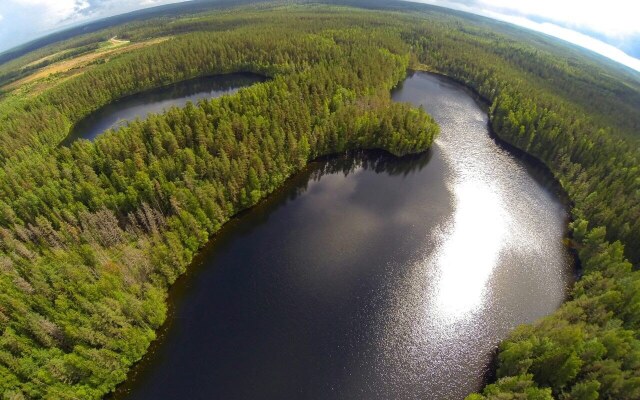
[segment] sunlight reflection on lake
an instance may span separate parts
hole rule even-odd
[[[455,183],[454,189],[456,206],[452,220],[447,223],[442,241],[435,253],[435,263],[438,269],[437,284],[437,297],[435,311],[443,323],[453,323],[482,307],[487,282],[495,267],[505,244],[504,239],[507,230],[508,218],[504,211],[505,207],[500,195],[488,182],[478,179]]]
[[[394,100],[423,105],[441,126],[442,134],[428,153],[400,159],[374,152],[355,155],[340,155],[312,163],[307,170],[288,181],[284,188],[227,224],[199,257],[203,265],[172,288],[173,324],[137,379],[128,381],[115,399],[138,400],[180,399],[246,399],[363,400],[378,399],[459,400],[482,386],[497,344],[518,324],[531,322],[558,308],[572,279],[572,260],[562,241],[568,215],[550,180],[495,143],[487,129],[487,115],[461,86],[430,74],[414,74],[393,95]]]

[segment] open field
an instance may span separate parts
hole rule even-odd
[[[116,36],[107,41],[98,49],[87,54],[83,54],[73,58],[62,60],[43,67],[35,71],[31,74],[8,84],[0,88],[1,91],[8,92],[15,95],[19,95],[34,96],[52,87],[56,84],[76,76],[85,72],[100,61],[107,61],[114,56],[160,43],[169,39],[168,37],[155,38],[150,40],[132,43],[126,40],[118,40]],[[72,50],[67,50],[41,58],[28,65],[35,65],[63,55]]]
[[[637,74],[556,39],[481,17],[410,2],[371,0],[291,0],[239,5],[221,0],[189,2],[148,20],[123,17],[92,31],[27,45],[4,56],[11,61],[0,65],[0,392],[2,399],[100,399],[135,379],[150,354],[175,354],[198,369],[191,371],[164,360],[170,374],[205,379],[214,376],[200,366],[214,366],[226,387],[242,390],[276,382],[297,395],[299,383],[312,399],[331,389],[330,397],[355,398],[333,390],[335,382],[369,384],[369,375],[356,380],[346,370],[368,355],[372,377],[389,365],[393,369],[364,390],[395,382],[387,379],[406,367],[408,385],[426,393],[377,395],[386,398],[435,398],[422,384],[438,384],[444,399],[454,398],[449,374],[477,361],[479,374],[469,374],[469,400],[510,399],[640,399],[640,82]],[[265,80],[219,98],[201,99],[67,145],[70,129],[131,95],[153,101],[189,97],[175,88],[228,74],[257,74]],[[198,289],[178,278],[199,275],[207,267],[217,286],[198,280],[198,285],[216,304],[191,307],[199,321],[215,322],[173,343],[186,344],[208,360],[194,361],[182,347],[168,352],[154,344],[168,326],[188,326],[170,301],[170,291]],[[378,170],[388,162],[372,159],[369,170],[396,186],[374,187],[338,183],[319,191],[321,172],[360,178],[367,172],[348,158],[370,149],[387,150],[389,156],[415,154],[387,171]],[[549,282],[560,288],[556,311],[528,325],[497,324],[495,316],[517,315],[534,303],[523,296],[542,288],[541,298],[549,301]],[[574,252],[580,269],[566,275],[546,273],[535,265],[564,243]],[[311,365],[309,377],[327,377],[313,386],[299,376],[304,369],[279,357],[290,353],[308,361],[307,350],[325,349],[305,334],[318,333],[331,344],[319,355],[327,366]],[[307,205],[328,228],[321,230],[301,207],[294,211],[309,227],[309,241],[281,210],[309,193],[323,200]],[[537,203],[556,197],[554,237],[535,226],[506,238],[532,221]],[[461,328],[472,323],[502,332],[482,356]],[[262,311],[274,304],[303,305],[297,294],[328,308],[315,312],[310,306],[274,313],[301,328],[299,336]],[[248,316],[246,344],[216,345],[216,337],[240,338],[227,325]],[[283,300],[255,287],[264,280],[247,269],[282,278]],[[171,386],[177,392],[156,391],[149,399],[196,397],[188,384]],[[224,233],[236,227],[245,238],[268,233],[263,247],[239,243]],[[428,112],[439,113],[457,125],[445,130],[431,153],[426,153],[440,129]],[[516,252],[527,258],[510,264],[528,268],[519,276],[495,266]],[[457,146],[485,140],[496,151],[443,147],[446,133]],[[238,221],[266,204],[278,195],[273,211],[263,213],[248,226]],[[448,327],[441,346],[421,337],[435,325]],[[306,165],[335,153],[340,163],[314,172]],[[481,317],[493,302],[483,297],[493,293],[503,296],[505,306]],[[415,193],[439,196],[409,201],[411,179],[419,172],[423,178],[414,181]],[[433,241],[420,231],[440,208],[447,213],[433,218]],[[529,176],[529,166],[499,160],[508,155],[549,176]],[[526,177],[542,194],[524,190],[516,173]],[[434,324],[412,319],[432,310],[438,313]],[[451,368],[439,363],[454,353],[465,357]],[[413,253],[405,251],[411,237],[422,241]],[[494,291],[487,283],[498,277],[506,289]],[[210,258],[218,259],[227,272],[204,264]],[[421,108],[436,97],[442,101],[439,109]],[[340,198],[360,200],[360,208],[335,201]],[[530,284],[523,278],[535,275],[551,280]],[[292,274],[291,264],[307,268],[319,261],[316,267]],[[448,260],[441,272],[424,268]],[[390,305],[390,313],[371,308],[376,304]],[[552,238],[551,245],[536,244],[537,237]],[[486,252],[485,238],[500,246]],[[324,248],[311,246],[314,239],[331,244]],[[241,378],[237,385],[228,385],[227,375]],[[353,315],[338,316],[333,310],[353,310]],[[375,222],[374,216],[392,217],[389,223]],[[476,154],[487,158],[483,165],[472,162]],[[233,306],[253,300],[251,310]],[[414,70],[434,71],[449,78],[437,77]],[[266,346],[254,347],[257,338],[267,338]],[[449,181],[440,173],[449,169],[455,172]],[[288,281],[292,275],[303,279],[299,286]],[[336,196],[338,184],[347,189],[344,196]],[[372,300],[356,305],[366,291]],[[353,235],[343,236],[344,227],[355,228]],[[459,161],[437,158],[455,153]],[[434,380],[436,368],[448,375]],[[493,175],[501,161],[505,173]],[[293,256],[294,245],[301,247],[300,257]],[[431,357],[422,349],[443,351]],[[471,135],[470,125],[485,133]],[[354,348],[352,360],[341,356]],[[282,257],[270,252],[280,245]],[[392,256],[398,248],[406,258]],[[520,206],[507,201],[521,197]],[[462,345],[459,354],[449,344]]]

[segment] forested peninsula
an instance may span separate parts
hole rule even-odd
[[[0,66],[0,293],[0,391],[6,399],[99,399],[113,390],[144,355],[166,317],[166,298],[169,287],[188,267],[196,252],[234,215],[260,201],[316,157],[359,149],[383,149],[397,156],[425,151],[438,134],[438,126],[423,110],[390,101],[390,91],[403,80],[408,69],[434,70],[464,83],[488,101],[491,126],[499,137],[547,164],[572,201],[572,243],[579,255],[582,275],[559,311],[535,324],[520,327],[498,348],[497,380],[469,399],[640,399],[640,276],[634,267],[640,259],[640,157],[638,144],[640,85],[637,74],[527,32],[479,18],[408,3],[366,3],[332,4],[276,2],[134,21],[51,45]],[[191,78],[246,71],[269,78],[233,95],[176,108],[99,136],[95,141],[79,140],[68,146],[60,146],[74,124],[101,107],[127,95]],[[100,44],[115,36],[131,42],[131,48],[111,49],[76,69],[55,73],[42,80],[29,81],[29,65],[55,53],[57,60],[98,51]]]

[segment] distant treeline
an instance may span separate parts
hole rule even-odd
[[[467,17],[409,3],[367,3],[368,8],[384,7],[386,12],[287,2],[200,14],[184,18],[137,21],[91,35],[127,33],[133,41],[173,34],[174,40],[119,56],[32,99],[0,102],[0,391],[8,398],[99,398],[123,381],[130,366],[141,358],[165,317],[166,288],[182,273],[199,247],[233,214],[255,203],[316,156],[356,148],[382,148],[398,155],[421,151],[430,145],[438,129],[424,111],[389,101],[389,90],[403,78],[407,67],[435,69],[469,85],[491,102],[490,121],[497,135],[546,162],[573,201],[572,236],[583,266],[583,275],[560,310],[535,325],[520,327],[499,347],[497,381],[472,398],[511,399],[640,399],[640,277],[631,264],[640,262],[640,152],[638,144],[640,85],[631,73],[605,65],[575,49],[557,46],[547,39],[477,17]],[[69,148],[59,146],[72,124],[96,109],[125,95],[197,76],[235,71],[260,73],[272,79],[230,96],[174,110],[99,137],[95,142],[79,141]],[[90,36],[71,39],[76,45]]]
[[[549,166],[573,201],[572,235],[581,261],[583,275],[571,292],[570,299],[555,313],[532,326],[519,327],[500,347],[498,355],[498,381],[484,389],[483,395],[472,395],[469,399],[640,399],[640,275],[629,260],[640,261],[640,154],[637,144],[639,91],[622,90],[589,74],[588,68],[568,64],[532,46],[475,29],[444,31],[438,27],[424,26],[407,36],[420,62],[466,83],[491,102],[490,119],[492,127],[500,137],[542,160]],[[611,115],[619,121],[614,125],[608,125]]]
[[[63,30],[34,40],[24,44],[0,53],[0,64],[3,64],[30,53],[38,51],[44,47],[77,37],[79,35],[84,35],[106,29],[115,26],[138,20],[146,20],[162,16],[174,18],[181,16],[187,13],[197,13],[227,7],[251,3],[247,0],[193,0],[186,2],[159,6],[143,9],[120,15],[109,17],[75,27]]]
[[[354,29],[340,21],[325,21],[320,28],[309,14],[293,25],[285,13],[273,13],[269,23],[252,25],[224,33],[194,33],[127,56],[61,85],[24,106],[30,113],[11,114],[11,125],[2,133],[19,131],[26,136],[3,136],[5,148],[21,149],[12,155],[6,152],[0,176],[0,390],[8,398],[92,399],[101,397],[125,379],[128,368],[142,357],[166,315],[165,297],[168,287],[185,269],[197,251],[231,216],[259,201],[315,157],[355,149],[385,149],[397,156],[426,150],[439,130],[425,111],[390,101],[390,90],[404,77],[409,60],[406,44],[381,29]],[[192,77],[234,71],[250,71],[270,76],[270,81],[244,89],[235,95],[178,108],[99,137],[94,143],[82,139],[68,148],[55,145],[65,136],[68,126],[97,107],[132,92]]]

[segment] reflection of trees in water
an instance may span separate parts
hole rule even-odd
[[[288,180],[285,185],[251,208],[241,212],[231,219],[217,235],[216,244],[229,243],[234,234],[249,234],[257,227],[266,223],[274,212],[305,193],[308,189],[310,181],[318,181],[325,175],[342,173],[346,177],[360,168],[380,174],[385,173],[391,176],[408,175],[422,170],[428,163],[432,155],[432,150],[420,154],[397,157],[381,150],[361,150],[342,154],[323,157],[312,163],[305,169]]]
[[[303,172],[292,178],[291,186],[286,189],[286,200],[294,200],[300,195],[307,191],[309,182],[319,180],[326,175],[342,173],[345,177],[353,173],[358,169],[362,169],[375,172],[376,174],[385,173],[390,176],[408,175],[422,170],[428,163],[432,156],[432,150],[430,149],[425,152],[417,154],[412,154],[401,157],[397,157],[383,150],[360,150],[347,152],[343,154],[322,157],[314,162]]]
[[[372,171],[378,174],[385,173],[391,176],[401,175],[406,176],[412,173],[422,170],[428,163],[431,158],[432,154],[431,150],[418,154],[396,157],[387,152],[379,150],[360,150],[362,151],[350,152],[342,155],[330,156],[321,160],[324,164],[320,166],[312,173],[311,178],[317,180],[327,174],[343,173],[346,177],[357,169],[362,169]]]
[[[173,105],[182,107],[181,103],[166,104],[164,110],[153,109],[153,103],[163,102],[171,100],[178,101],[182,98],[187,98],[201,94],[201,99],[211,98],[208,94],[215,92],[221,93],[250,86],[250,85],[267,81],[266,77],[251,73],[234,73],[196,78],[148,90],[120,98],[100,108],[82,119],[72,126],[68,136],[61,142],[61,146],[67,146],[77,139],[82,138],[93,140],[95,136],[104,132],[109,129],[117,130],[138,118],[145,119],[148,112],[161,113],[166,111]],[[96,129],[96,125],[113,115],[121,115],[124,111],[125,115],[105,129]],[[138,114],[134,117],[125,113],[131,108],[136,109]]]
[[[255,83],[267,81],[267,79],[260,75],[249,73],[232,73],[234,74],[219,75],[197,78],[152,90],[157,94],[165,97],[188,96],[202,92],[221,91],[225,91],[237,88],[245,87]]]

